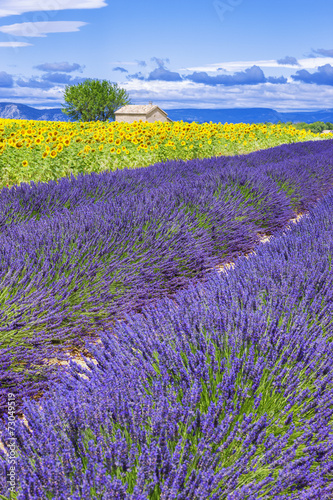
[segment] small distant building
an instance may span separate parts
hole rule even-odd
[[[320,133],[322,134],[333,134],[333,130],[325,130]]]
[[[141,120],[145,122],[153,122],[157,121],[166,122],[172,122],[172,120],[168,117],[166,112],[156,105],[150,103],[147,105],[127,105],[121,108],[115,112],[115,121],[121,122],[132,123]]]

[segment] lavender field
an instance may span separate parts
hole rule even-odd
[[[4,449],[0,449],[0,498],[36,499],[229,499],[329,499],[333,497],[333,392],[332,377],[333,297],[332,268],[333,236],[333,142],[327,140],[286,145],[242,156],[166,162],[143,169],[84,175],[45,184],[23,185],[0,191],[0,272],[1,440],[5,448],[11,444],[6,411],[8,393],[13,394],[29,425],[17,421],[17,491],[10,496],[7,490],[8,463]],[[98,364],[86,357],[87,371],[72,361],[69,367],[48,364],[52,358],[65,359],[69,348],[83,349],[83,345]],[[212,272],[212,267],[236,259],[236,266],[227,273]],[[297,214],[308,213],[287,232],[286,223]],[[268,245],[259,245],[260,235],[275,235]],[[97,347],[90,342],[99,338],[103,343]],[[255,248],[256,256],[244,257]]]

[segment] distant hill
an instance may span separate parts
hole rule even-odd
[[[292,112],[278,113],[284,118],[280,121],[292,121],[293,123],[300,122],[311,123],[319,121],[324,123],[328,122],[333,123],[333,109],[326,109],[317,111],[299,112]]]
[[[43,109],[37,109],[23,104],[9,103],[0,102],[0,118],[15,119],[35,120],[48,121],[69,121],[68,117],[62,112],[61,108]]]
[[[326,109],[317,111],[299,112],[279,112],[269,108],[241,108],[219,109],[165,109],[170,119],[176,121],[182,120],[189,122],[196,121],[200,123],[208,122],[219,123],[262,123],[267,122],[276,123],[279,121],[285,122],[290,121],[294,123],[300,122],[311,123],[318,121],[333,123],[333,109]],[[68,117],[62,112],[61,108],[42,109],[38,109],[22,104],[0,102],[0,118],[54,121],[70,121]]]
[[[200,123],[209,122],[211,121],[215,123],[221,122],[222,123],[228,122],[229,123],[261,123],[267,121],[275,123],[280,120],[279,114],[275,110],[267,108],[246,108],[240,109],[234,108],[236,109],[173,109],[165,110],[167,113],[169,118],[174,121],[182,120],[188,122],[196,121]]]
[[[290,121],[294,123],[300,122],[311,123],[318,121],[327,122],[333,122],[333,109],[327,109],[318,111],[298,112],[279,112],[269,108],[232,108],[230,109],[173,109],[165,110],[171,120],[176,121],[181,120],[189,122],[195,121],[202,123],[211,121],[214,123],[260,123],[269,122],[273,123]]]

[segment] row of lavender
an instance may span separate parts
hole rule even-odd
[[[84,338],[90,338],[115,318],[120,318],[130,311],[140,311],[142,307],[187,285],[190,281],[203,279],[211,267],[252,249],[258,241],[258,233],[278,231],[296,213],[309,207],[333,185],[333,141],[323,141],[283,146],[241,157],[169,162],[139,170],[87,175],[31,187],[27,185],[2,190],[0,194],[1,231],[0,238],[0,344],[1,348],[0,403],[2,409],[6,409],[6,395],[10,389],[15,394],[34,395],[43,389],[48,378],[58,375],[56,369],[46,365],[58,343],[63,350],[67,344],[80,346]]]
[[[60,500],[101,499],[153,500],[158,499],[228,500],[261,498],[287,500],[331,499],[333,495],[333,342],[333,280],[332,265],[333,243],[333,190],[311,212],[289,231],[281,231],[270,244],[259,247],[256,255],[239,258],[234,269],[227,274],[209,273],[206,283],[193,285],[186,291],[179,291],[172,299],[164,298],[135,316],[127,317],[126,324],[117,321],[114,332],[103,335],[103,349],[89,346],[99,364],[87,361],[91,370],[84,370],[87,379],[81,377],[82,370],[73,362],[62,384],[56,385],[39,404],[27,402],[25,412],[31,431],[22,423],[16,429],[19,454],[16,469],[19,480],[18,499],[56,498]],[[6,457],[2,452],[1,488],[5,489]],[[2,440],[8,445],[8,436],[4,425]]]
[[[167,167],[163,164],[157,164],[144,169],[126,170],[87,175],[80,174],[77,178],[68,179],[64,178],[46,183],[30,184],[22,184],[9,189],[5,188],[0,191],[0,228],[26,220],[38,220],[42,217],[56,215],[63,212],[71,211],[75,208],[81,207],[101,201],[109,201],[122,194],[126,197],[147,192],[147,184],[151,190],[158,188],[164,183],[169,183],[178,180],[177,172],[181,164],[181,178],[186,179],[192,178],[192,168],[188,168],[189,165],[199,165],[199,173],[194,166],[194,169],[199,174],[210,167],[211,159],[182,162],[175,161],[167,162]],[[220,157],[213,162],[220,167],[228,166],[255,167],[270,163],[279,163],[296,159],[303,160],[314,155],[320,155],[331,149],[331,141],[312,141],[287,145],[282,145],[277,147],[240,156],[228,157]]]

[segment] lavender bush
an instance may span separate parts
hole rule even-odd
[[[0,281],[1,285],[0,308],[0,342],[2,362],[0,397],[2,408],[9,390],[22,395],[42,391],[43,383],[56,372],[45,364],[48,358],[61,355],[59,349],[53,352],[52,347],[82,346],[84,338],[96,336],[115,320],[123,318],[131,311],[137,311],[165,296],[170,296],[193,281],[203,280],[210,268],[253,249],[262,233],[274,233],[282,228],[293,215],[310,207],[333,185],[333,145],[331,140],[283,146],[245,156],[200,160],[168,162],[136,171],[119,171],[112,173],[93,174],[33,186],[24,185],[0,192]]]
[[[301,221],[289,231],[279,233],[269,245],[260,246],[255,256],[239,258],[234,269],[225,274],[210,273],[205,283],[192,285],[187,289],[144,309],[141,314],[126,316],[126,323],[117,322],[113,332],[104,332],[102,348],[88,346],[99,364],[86,360],[90,370],[84,370],[72,363],[62,383],[56,384],[38,404],[27,400],[24,409],[31,431],[22,422],[16,429],[19,454],[17,461],[17,499],[61,499],[224,499],[330,499],[333,495],[333,372],[332,368],[333,306],[333,191]],[[6,491],[6,454],[1,452],[1,488]],[[3,424],[2,439],[5,445],[10,441]]]

